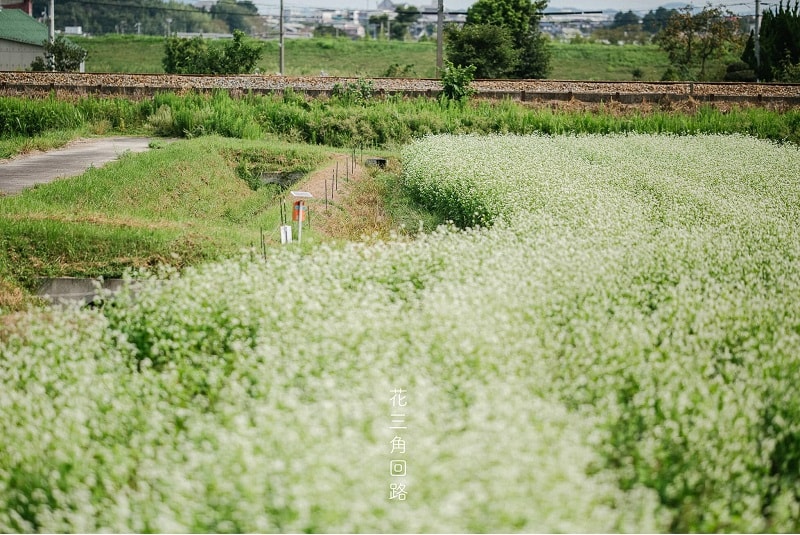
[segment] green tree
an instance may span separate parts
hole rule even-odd
[[[662,30],[667,26],[669,20],[673,14],[677,13],[677,10],[673,9],[667,9],[663,7],[659,7],[654,11],[650,11],[642,18],[642,30],[652,34],[656,34]]]
[[[407,4],[396,6],[395,11],[397,15],[394,22],[402,24],[412,24],[418,21],[421,15],[419,9],[415,6]]]
[[[330,25],[317,24],[313,31],[313,35],[315,38],[322,37],[338,37],[338,30],[334,26]]]
[[[800,4],[796,1],[793,8],[788,1],[785,7],[782,0],[777,8],[773,13],[772,9],[764,11],[759,35],[760,41],[760,66],[756,61],[755,52],[746,50],[742,57],[757,73],[760,80],[785,80],[787,71],[791,73],[800,65]]]
[[[211,8],[209,12],[213,18],[223,20],[231,31],[238,29],[245,32],[252,32],[252,18],[258,16],[258,11],[255,5],[249,0],[238,1],[236,0],[218,0]]]
[[[371,15],[368,20],[368,23],[375,26],[377,30],[381,32],[376,37],[380,38],[386,35],[384,32],[388,32],[389,22],[389,18],[387,13],[383,13],[380,15]]]
[[[517,65],[512,75],[519,78],[544,78],[549,70],[550,52],[547,39],[538,27],[542,16],[542,12],[547,5],[547,0],[479,0],[468,9],[465,27],[479,24],[496,26],[507,30],[519,55]]]
[[[196,37],[189,39],[174,37],[168,37],[165,42],[165,54],[162,60],[162,64],[167,74],[195,74],[204,73],[208,71],[207,59],[208,55],[208,44],[206,40],[201,37]]]
[[[611,27],[614,28],[633,27],[637,27],[640,22],[639,18],[633,11],[629,10],[630,11],[624,12],[620,11],[615,14]]]
[[[506,78],[512,76],[516,73],[520,59],[520,52],[516,47],[508,28],[489,24],[469,24],[460,29],[455,25],[448,25],[445,32],[447,56],[449,63],[458,67],[473,66],[473,73],[475,77],[484,79],[493,78]]]
[[[405,40],[408,35],[410,26],[418,20],[421,15],[417,7],[408,4],[400,5],[395,8],[396,15],[395,19],[390,22],[390,38],[396,40]]]
[[[740,46],[741,40],[737,34],[738,25],[734,14],[720,7],[706,6],[701,12],[694,14],[690,5],[672,15],[666,27],[656,36],[655,41],[668,55],[672,66],[684,77],[705,80],[707,76],[706,67],[708,60],[722,56],[736,46]],[[692,71],[699,68],[696,76]]]
[[[60,72],[75,71],[79,70],[81,63],[84,62],[89,53],[86,50],[78,45],[59,35],[54,40],[52,43],[47,40],[43,42],[44,50],[44,57],[37,56],[31,64],[31,70],[36,71],[56,71]]]
[[[166,28],[166,18],[173,19],[169,26],[172,31],[202,32],[219,31],[228,31],[224,21],[213,21],[211,16],[203,10],[176,0],[123,0],[105,1],[59,0],[55,2],[55,18],[60,26],[81,26],[85,32],[97,35],[112,33],[138,33],[150,35],[164,35]],[[49,0],[33,0],[33,13],[37,16],[48,10]]]

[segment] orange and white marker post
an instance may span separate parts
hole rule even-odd
[[[292,196],[297,200],[294,202],[292,216],[292,220],[298,224],[298,243],[301,243],[302,239],[302,232],[303,222],[307,221],[308,211],[308,207],[303,199],[313,198],[312,194],[308,192],[296,191],[291,191]]]

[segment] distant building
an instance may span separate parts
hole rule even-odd
[[[36,57],[44,55],[44,43],[49,39],[49,32],[48,27],[40,23],[21,10],[2,8],[0,12],[0,70],[10,71],[19,70],[27,70]]]
[[[30,16],[34,15],[32,14],[33,5],[32,0],[0,0],[0,9],[13,9],[20,10],[26,13]]]

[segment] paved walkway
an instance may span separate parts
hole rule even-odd
[[[125,137],[119,136],[75,141],[60,149],[29,155],[25,155],[6,160],[0,161],[0,194],[14,194],[38,184],[46,183],[61,178],[79,175],[91,167],[99,168],[109,162],[117,159],[125,152],[142,152],[148,150],[152,138],[140,137]]]

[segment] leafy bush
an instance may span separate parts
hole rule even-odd
[[[470,24],[460,28],[454,25],[448,26],[446,35],[447,53],[447,60],[449,65],[466,66],[473,66],[473,75],[478,78],[484,79],[512,77],[516,71],[520,62],[520,51],[516,49],[512,35],[507,28],[490,24]]]
[[[210,46],[206,40],[200,36],[189,39],[174,37],[168,38],[165,43],[165,53],[162,62],[165,72],[169,74],[242,74],[252,72],[260,59],[263,51],[263,45],[245,43],[245,34],[240,30],[234,30],[232,40],[228,41],[221,47]]]
[[[44,58],[37,56],[31,64],[31,71],[56,71],[60,72],[77,71],[88,56],[88,51],[60,35],[55,37],[52,43],[48,40],[44,41],[43,45],[45,54]]]
[[[460,66],[456,66],[449,62],[445,62],[445,67],[442,73],[442,82],[443,90],[441,95],[443,99],[453,101],[462,102],[469,98],[475,92],[471,85],[476,69],[475,65],[469,65],[465,67]]]
[[[347,105],[363,105],[371,99],[374,91],[373,84],[371,80],[360,79],[356,82],[335,83],[331,92],[332,96],[336,98],[343,103]]]
[[[757,78],[753,69],[746,63],[742,61],[738,61],[728,65],[726,69],[726,73],[724,77],[724,81],[733,82],[756,82]]]

